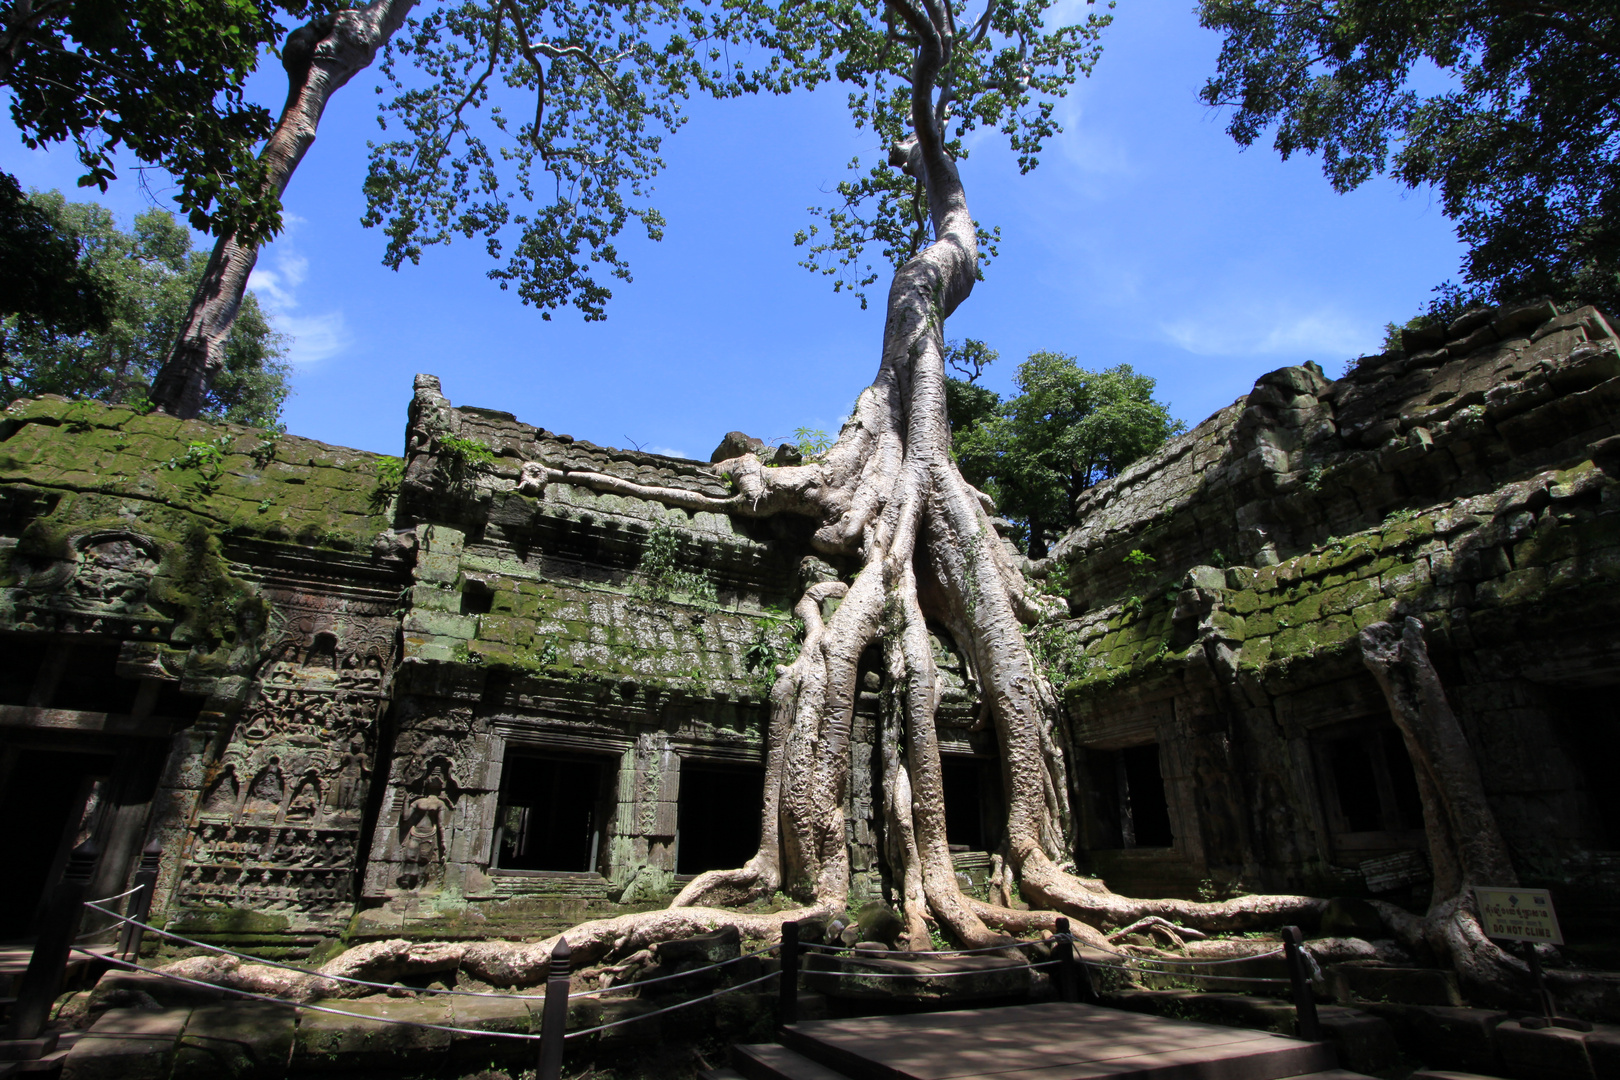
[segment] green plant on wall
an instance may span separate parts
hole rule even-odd
[[[830,449],[834,441],[825,430],[800,427],[794,430],[793,440],[806,460],[818,459]]]
[[[385,457],[378,459],[376,473],[376,483],[369,497],[370,507],[375,513],[385,509],[398,492],[403,476],[405,461],[399,458]]]
[[[667,601],[680,594],[700,606],[714,608],[719,606],[714,584],[703,574],[679,569],[680,534],[666,522],[653,523],[631,586],[632,594],[644,599]]]
[[[493,449],[475,440],[448,434],[440,434],[437,439],[439,458],[439,470],[448,481],[454,483],[465,482],[473,473],[486,470],[493,465],[496,456]]]
[[[218,488],[218,481],[224,471],[224,456],[230,449],[231,437],[227,435],[211,441],[190,441],[185,452],[162,463],[161,467],[171,470],[193,470],[199,475],[198,488],[204,496],[211,494]]]
[[[1153,576],[1153,565],[1156,561],[1153,556],[1139,549],[1133,549],[1123,557],[1122,561],[1129,571],[1132,581]]]

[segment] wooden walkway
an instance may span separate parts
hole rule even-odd
[[[1268,1033],[1172,1019],[1088,1005],[1055,1003],[800,1023],[780,1029],[780,1043],[734,1047],[733,1068],[712,1071],[711,1080],[939,1080],[1086,1080],[1105,1077],[1115,1080],[1271,1080],[1310,1077],[1314,1080],[1351,1080],[1362,1075],[1339,1070],[1331,1046]]]

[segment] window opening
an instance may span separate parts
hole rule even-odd
[[[982,761],[968,758],[944,758],[942,762],[942,778],[945,809],[947,842],[952,851],[986,851],[984,840],[984,770]]]
[[[0,892],[0,925],[10,937],[27,935],[39,909],[66,862],[66,854],[86,830],[93,827],[95,802],[114,761],[106,755],[49,750],[20,749],[0,798],[0,820],[8,821],[7,884]]]
[[[595,872],[603,852],[603,836],[614,766],[612,759],[550,755],[515,749],[505,759],[497,818],[496,865],[502,869],[537,871]]]
[[[6,660],[0,667],[0,704],[27,705],[34,688],[38,674],[46,659],[49,643],[6,635],[0,642]]]
[[[1087,770],[1090,776],[1093,802],[1093,847],[1100,849],[1168,848],[1174,846],[1174,836],[1160,764],[1158,743],[1151,743],[1116,751],[1087,750]]]
[[[1391,725],[1323,741],[1321,749],[1332,788],[1331,804],[1337,809],[1335,832],[1354,834],[1419,830],[1423,828],[1422,808],[1415,775],[1401,733]]]
[[[127,715],[133,711],[140,680],[120,678],[115,671],[119,650],[119,642],[75,642],[64,677],[60,679],[50,702],[51,707],[61,709]]]
[[[681,764],[680,793],[678,802],[676,872],[682,875],[741,866],[757,853],[760,841],[764,772],[762,767],[709,764],[683,759]]]

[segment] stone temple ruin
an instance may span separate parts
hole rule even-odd
[[[154,915],[177,933],[283,957],[325,956],[342,940],[540,936],[594,916],[663,905],[687,875],[742,863],[758,843],[764,729],[773,669],[796,648],[788,610],[806,581],[844,570],[813,555],[807,523],[685,511],[612,491],[613,478],[710,495],[730,493],[708,464],[597,446],[443,398],[436,378],[418,376],[400,460],[300,439],[53,398],[17,401],[0,418],[0,809],[12,847],[0,926],[22,936],[76,842],[100,840],[92,895],[122,891],[150,840],[163,848]],[[1601,312],[1538,307],[1479,312],[1331,380],[1312,365],[1271,372],[1245,397],[1081,499],[1081,526],[1054,548],[1046,581],[1068,598],[1070,618],[1038,627],[1032,640],[1065,704],[1075,862],[1126,895],[1200,897],[1270,889],[1423,903],[1430,871],[1412,768],[1355,641],[1359,628],[1400,613],[1419,617],[1524,883],[1553,889],[1572,949],[1613,965],[1620,897],[1620,485],[1620,341]],[[935,643],[950,685],[938,718],[951,843],[960,872],[981,886],[999,848],[1001,774],[992,730],[977,730],[975,690],[941,629]],[[857,899],[889,891],[870,762],[877,694],[857,705],[858,759],[848,805]]]

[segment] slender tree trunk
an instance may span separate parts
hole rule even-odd
[[[1449,960],[1470,992],[1489,1001],[1507,1001],[1529,993],[1528,966],[1487,939],[1478,917],[1473,888],[1478,885],[1512,887],[1519,882],[1487,797],[1476,760],[1427,653],[1422,624],[1409,616],[1400,625],[1384,622],[1368,626],[1359,636],[1363,659],[1384,692],[1392,718],[1402,733],[1416,776],[1433,871],[1433,898],[1428,913],[1420,920],[1390,905],[1379,904],[1386,919],[1411,944],[1422,944]]]
[[[290,78],[288,95],[279,121],[259,158],[267,167],[267,185],[279,197],[316,136],[319,121],[332,94],[372,62],[378,50],[403,23],[415,0],[376,0],[364,7],[342,10],[309,23],[290,34],[283,49],[283,64]],[[186,419],[195,416],[201,408],[209,381],[223,367],[225,344],[237,315],[259,249],[239,242],[233,232],[218,239],[169,359],[155,378],[150,398],[163,410]]]

